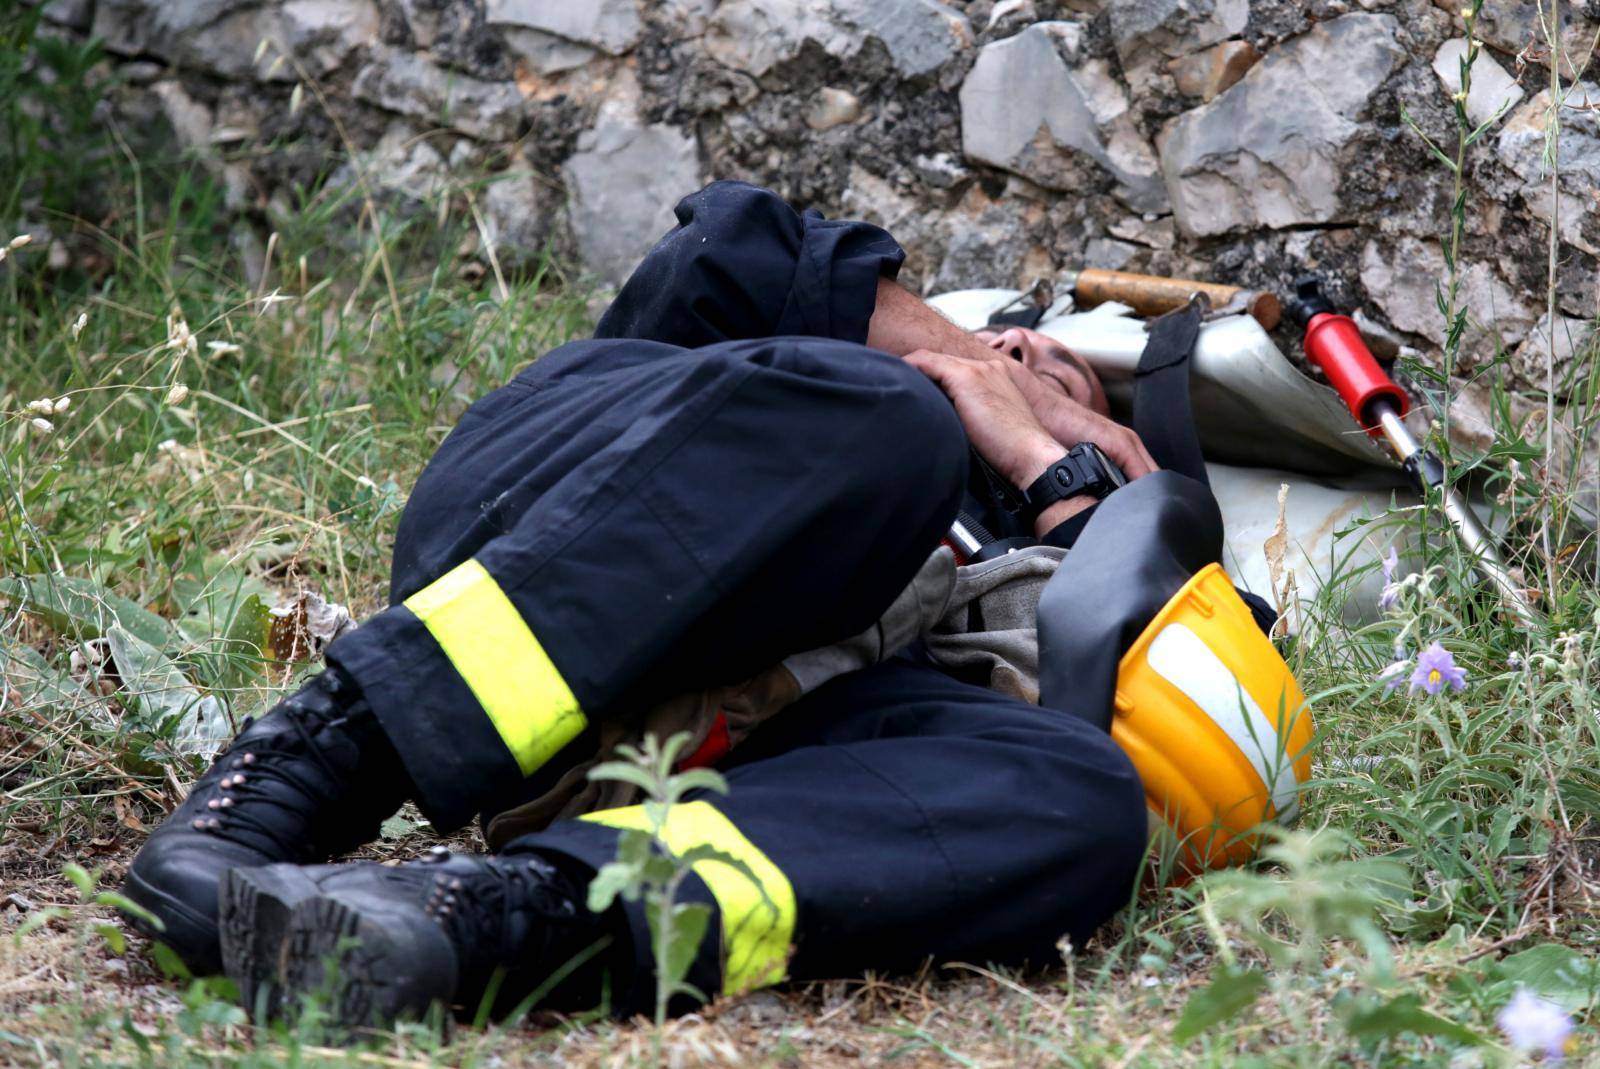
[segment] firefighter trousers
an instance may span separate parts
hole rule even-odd
[[[899,266],[899,248],[876,228],[800,216],[765,191],[721,183],[679,205],[682,221],[624,289],[596,339],[561,347],[470,409],[427,467],[408,504],[397,539],[391,607],[330,648],[329,659],[354,676],[402,758],[425,813],[446,829],[539,793],[597,748],[597,724],[684,691],[739,681],[797,652],[840,641],[870,626],[910,579],[954,517],[969,478],[967,441],[950,404],[929,380],[901,361],[863,346],[873,287]],[[763,728],[723,764],[732,793],[694,797],[673,810],[664,838],[675,851],[706,843],[741,861],[746,871],[710,859],[696,865],[684,895],[711,904],[716,921],[689,976],[702,990],[735,992],[781,979],[902,968],[924,960],[1047,961],[1062,935],[1080,943],[1128,897],[1145,842],[1145,806],[1137,774],[1103,729],[1105,710],[1041,709],[950,677],[908,655],[823,685]],[[560,822],[510,845],[597,868],[615,856],[619,829],[642,825],[633,807]],[[643,908],[624,906],[632,950],[621,957],[619,1006],[644,1006],[654,981]]]

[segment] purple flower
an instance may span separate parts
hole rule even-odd
[[[1384,681],[1384,693],[1387,694],[1397,688],[1404,679],[1406,670],[1410,666],[1410,661],[1403,656],[1403,651],[1396,649],[1396,655],[1397,659],[1388,665],[1378,674],[1377,679]]]
[[[1387,610],[1393,607],[1397,602],[1400,589],[1399,584],[1394,581],[1394,574],[1399,564],[1399,559],[1395,547],[1391,545],[1381,562],[1384,585],[1378,601],[1379,610]]]
[[[1574,1026],[1572,1021],[1559,1005],[1520,988],[1513,998],[1496,1016],[1496,1022],[1512,1047],[1519,1051],[1540,1050],[1550,1062],[1560,1062],[1564,1057]]]
[[[1457,691],[1465,689],[1466,672],[1457,666],[1452,655],[1436,640],[1418,656],[1416,665],[1410,677],[1410,689],[1413,693],[1419,688],[1432,695],[1438,695],[1447,685]]]

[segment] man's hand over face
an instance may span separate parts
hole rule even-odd
[[[1012,361],[961,357],[922,349],[907,354],[904,359],[934,380],[952,401],[972,445],[983,458],[1016,487],[1025,488],[1063,455],[1063,445],[1043,426],[1008,366]]]
[[[1109,420],[1104,392],[1091,366],[1059,343],[1036,331],[1013,327],[1000,332],[982,331],[975,336],[1007,363],[1015,381],[1043,426],[1064,446],[1073,446],[1091,440],[1112,458],[1131,480],[1158,468],[1136,433]]]
[[[1007,370],[1028,402],[1038,422],[1059,442],[1068,447],[1087,441],[1093,442],[1116,463],[1130,480],[1158,470],[1158,466],[1136,433],[1070,398],[1060,391],[1044,384],[1032,371],[1012,360],[1002,359],[994,362]]]

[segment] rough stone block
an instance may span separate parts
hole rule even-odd
[[[1362,250],[1360,279],[1372,301],[1395,328],[1427,338],[1441,347],[1446,339],[1446,322],[1437,305],[1436,288],[1446,279],[1446,265],[1441,247],[1435,242],[1406,237],[1394,242],[1370,240]],[[1493,357],[1497,339],[1512,347],[1523,341],[1535,319],[1535,314],[1487,263],[1464,263],[1460,283],[1459,300],[1469,313],[1470,328],[1463,344],[1467,356]]]
[[[808,41],[820,46],[825,52],[843,60],[855,56],[870,38],[881,43],[898,73],[907,78],[931,74],[955,58],[973,40],[970,26],[964,17],[938,0],[726,0],[716,11],[709,24],[705,43],[708,52],[721,64],[760,77],[798,55]]]
[[[1561,199],[1559,215],[1554,210],[1554,200],[1545,166],[1546,121],[1550,98],[1548,89],[1538,94],[1514,111],[1503,123],[1495,146],[1499,159],[1521,179],[1522,199],[1534,215],[1548,224],[1553,215],[1558,217],[1561,239],[1593,255],[1600,255],[1600,113],[1600,86],[1585,81],[1569,88],[1561,114],[1559,142]]]
[[[377,39],[379,21],[377,7],[369,0],[288,0],[281,8],[284,43],[294,57],[310,70],[322,75],[336,69],[358,48],[371,43]]]
[[[572,40],[539,30],[507,25],[501,29],[502,36],[510,53],[530,70],[539,74],[550,75],[576,69],[591,61],[599,54],[598,50]]]
[[[1399,24],[1389,15],[1350,14],[1319,24],[1307,33],[1275,48],[1237,84],[1210,103],[1180,116],[1171,124],[1161,148],[1161,165],[1177,222],[1190,235],[1213,235],[1244,228],[1326,223],[1341,219],[1340,182],[1347,163],[1342,150],[1362,132],[1359,123],[1373,94],[1406,62],[1406,52],[1395,40]]]
[[[1068,22],[1037,23],[1015,36],[984,46],[960,91],[963,149],[968,158],[1008,170],[1051,189],[1074,190],[1093,180],[1096,169],[1109,174],[1118,182],[1118,196],[1138,211],[1164,211],[1166,202],[1155,155],[1130,121],[1127,98],[1103,61],[1082,58],[1082,26]],[[1078,62],[1071,66],[1062,52]]]
[[[1117,0],[1108,6],[1113,41],[1125,62],[1153,49],[1168,57],[1177,57],[1198,51],[1242,32],[1249,20],[1250,0]]]
[[[553,34],[618,56],[630,51],[638,42],[642,29],[637,0],[487,0],[486,15],[488,23],[518,26]]]
[[[1469,119],[1476,125],[1480,125],[1515,106],[1525,95],[1521,87],[1505,71],[1487,50],[1479,50],[1471,71],[1471,89],[1465,104]],[[1436,54],[1432,66],[1448,94],[1453,96],[1461,90],[1460,65],[1466,54],[1467,44],[1466,39],[1458,38],[1445,42]]]
[[[410,52],[388,48],[375,51],[370,61],[359,71],[351,88],[355,97],[386,110],[456,129],[470,136],[502,141],[515,136],[523,113],[523,98],[514,85],[484,81],[447,71]]]
[[[1550,329],[1548,316],[1541,316],[1529,331],[1526,340],[1513,354],[1513,363],[1519,379],[1542,386],[1547,378],[1547,363],[1553,363],[1556,388],[1560,390],[1571,369],[1572,362],[1578,354],[1587,352],[1592,341],[1594,320],[1570,317],[1556,313],[1554,329]]]
[[[1255,47],[1246,41],[1227,41],[1203,51],[1173,60],[1168,66],[1180,91],[1208,102],[1238,82],[1261,57]]]
[[[607,116],[579,138],[578,151],[565,163],[571,223],[585,266],[604,281],[620,285],[652,245],[674,225],[673,205],[702,184],[694,137],[668,124],[639,126]]]

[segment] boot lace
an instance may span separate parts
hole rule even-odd
[[[337,781],[341,775],[313,739],[316,728],[336,721],[298,701],[291,700],[279,708],[294,735],[269,737],[236,755],[232,746],[220,756],[213,770],[227,759],[228,767],[214,785],[214,796],[205,800],[206,813],[191,821],[192,829],[231,838],[237,829],[252,832],[275,845],[283,856],[294,858],[318,853],[317,844],[307,841],[306,831],[325,821],[326,791],[297,769],[294,761],[271,760],[275,757],[307,757],[329,780]],[[270,806],[292,817],[291,821],[273,821],[265,811]],[[245,731],[251,726],[253,718],[245,720]],[[329,838],[326,832],[317,839]]]
[[[478,872],[468,875],[441,873],[435,877],[423,910],[444,929],[472,973],[482,975],[499,966],[536,965],[544,956],[543,951],[580,919],[573,888],[554,866],[536,856],[513,859],[484,859]],[[446,861],[449,852],[442,850],[427,860]]]

